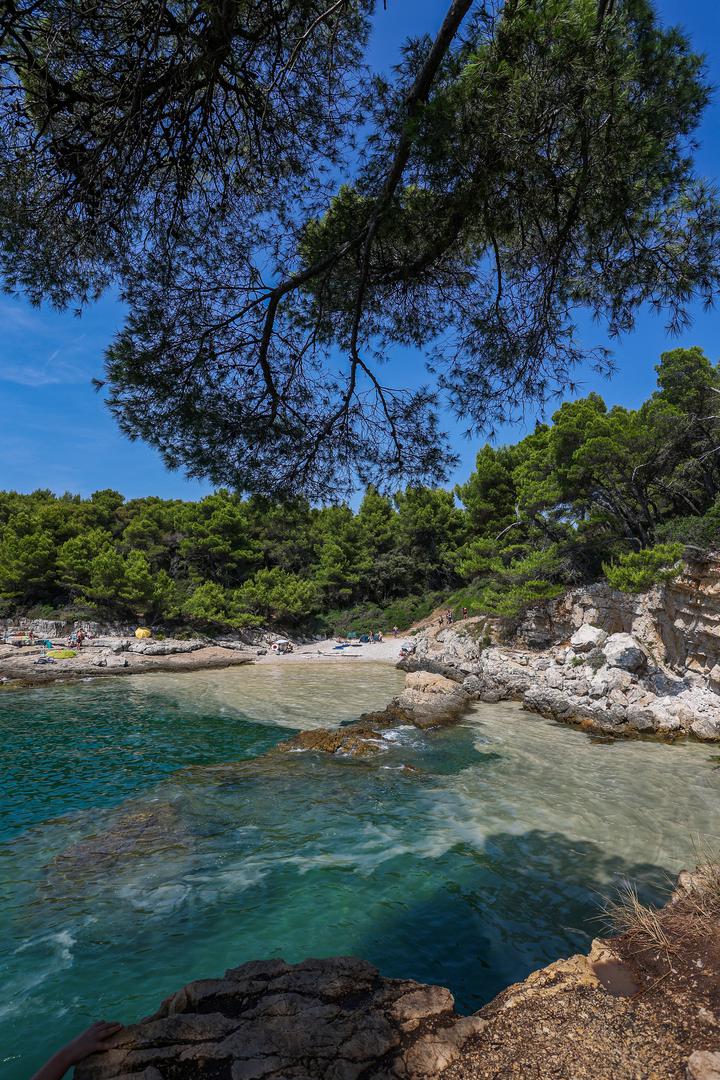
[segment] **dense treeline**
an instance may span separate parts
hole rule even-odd
[[[673,573],[684,544],[712,546],[720,533],[720,372],[697,347],[664,353],[658,368],[658,390],[638,409],[608,408],[597,393],[560,407],[551,420],[515,445],[481,448],[473,474],[454,491],[412,487],[390,498],[369,487],[356,513],[344,505],[315,508],[305,501],[275,502],[259,497],[244,499],[224,489],[196,503],[150,497],[131,501],[108,489],[88,498],[44,492],[0,494],[0,613],[60,611],[119,618],[171,621],[189,626],[242,626],[271,619],[288,625],[367,626],[380,619],[405,625],[441,601],[491,613],[514,614],[527,604],[604,574],[620,588],[640,588]]]

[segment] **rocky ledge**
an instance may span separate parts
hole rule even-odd
[[[405,980],[382,978],[374,966],[355,958],[335,958],[290,965],[281,960],[248,963],[227,971],[224,978],[192,982],[166,1000],[153,1016],[120,1032],[109,1051],[95,1056],[76,1069],[75,1080],[290,1080],[346,1080],[436,1077],[456,1059],[470,1036],[481,1032],[486,1023],[478,1017],[458,1018],[451,993],[445,989]]]
[[[228,970],[223,978],[194,981],[168,998],[152,1016],[119,1032],[109,1049],[77,1066],[75,1080],[426,1080],[497,1080],[514,1077],[565,1080],[716,1080],[720,1074],[720,874],[710,866],[694,875],[684,874],[669,906],[657,912],[641,906],[629,893],[615,915],[624,930],[618,938],[594,942],[590,953],[556,962],[512,986],[473,1016],[458,1017],[449,990],[412,981],[383,978],[371,964],[352,958],[310,960],[293,966],[281,960],[253,962]]]
[[[222,647],[208,646],[201,642],[168,641],[154,644],[155,648],[140,650],[135,648],[116,651],[111,645],[93,643],[82,647],[73,658],[58,659],[52,664],[36,663],[45,653],[45,649],[29,647],[22,650],[0,646],[0,687],[11,689],[16,686],[36,686],[54,682],[109,675],[129,675],[155,671],[182,672],[226,667],[250,663],[254,658],[254,650],[232,652]]]

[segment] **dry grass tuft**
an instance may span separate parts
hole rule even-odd
[[[671,939],[664,925],[664,909],[656,909],[640,901],[635,886],[625,882],[619,889],[615,897],[606,901],[604,914],[616,932],[627,937],[633,951],[655,950],[664,952],[668,958],[674,947]]]
[[[683,871],[679,876],[672,904],[658,909],[641,902],[634,886],[629,883],[622,884],[615,897],[605,900],[603,916],[614,932],[625,937],[632,951],[639,952],[652,950],[664,954],[669,964],[671,955],[676,954],[688,937],[703,936],[716,930],[720,914],[720,859],[715,851],[702,850],[696,846],[698,865],[693,872]]]
[[[711,920],[717,920],[720,916],[720,864],[717,859],[713,861],[706,861],[701,863],[694,872],[681,875],[679,882],[679,898],[682,902],[684,907],[691,910],[704,919]]]

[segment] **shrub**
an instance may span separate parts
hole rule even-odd
[[[615,562],[603,565],[603,571],[608,581],[613,587],[625,592],[631,593],[647,591],[655,585],[671,580],[677,576],[681,569],[682,543],[662,543],[638,552],[633,552],[620,556]]]
[[[556,598],[564,592],[565,586],[544,580],[530,580],[521,584],[504,586],[492,584],[485,587],[480,594],[479,603],[481,611],[486,614],[510,618],[516,617],[529,607],[540,602]]]
[[[345,609],[329,611],[322,619],[322,623],[326,630],[335,634],[345,634],[349,632],[365,632],[379,628],[386,632],[396,625],[404,632],[414,623],[426,618],[441,601],[441,594],[431,593],[424,596],[414,595],[390,601],[385,606],[368,602]]]
[[[677,517],[660,525],[656,531],[656,539],[663,543],[677,543],[686,544],[708,549],[717,548],[720,544],[720,497],[703,516],[695,516]]]
[[[586,661],[585,661],[592,671],[597,672],[605,665],[606,658],[603,652],[599,649],[594,649],[587,657]]]

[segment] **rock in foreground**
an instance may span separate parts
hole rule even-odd
[[[224,978],[193,982],[168,998],[155,1015],[117,1034],[111,1048],[76,1067],[77,1080],[439,1080],[716,1080],[720,1056],[720,867],[709,866],[681,876],[669,905],[658,911],[643,907],[630,891],[615,909],[615,921],[623,933],[610,941],[594,941],[590,953],[559,960],[505,990],[473,1017],[457,1017],[449,990],[405,980],[383,978],[371,964],[353,958],[310,960],[292,966],[281,960],[252,962],[226,972]]]
[[[165,1001],[155,1015],[118,1033],[110,1050],[88,1059],[76,1069],[76,1080],[284,1080],[405,1080],[436,1077],[456,1059],[469,1036],[479,1034],[486,1022],[477,1017],[458,1018],[450,991],[409,981],[383,978],[371,964],[352,958],[335,958],[290,965],[281,960],[252,962],[226,972],[225,978],[191,983]]]

